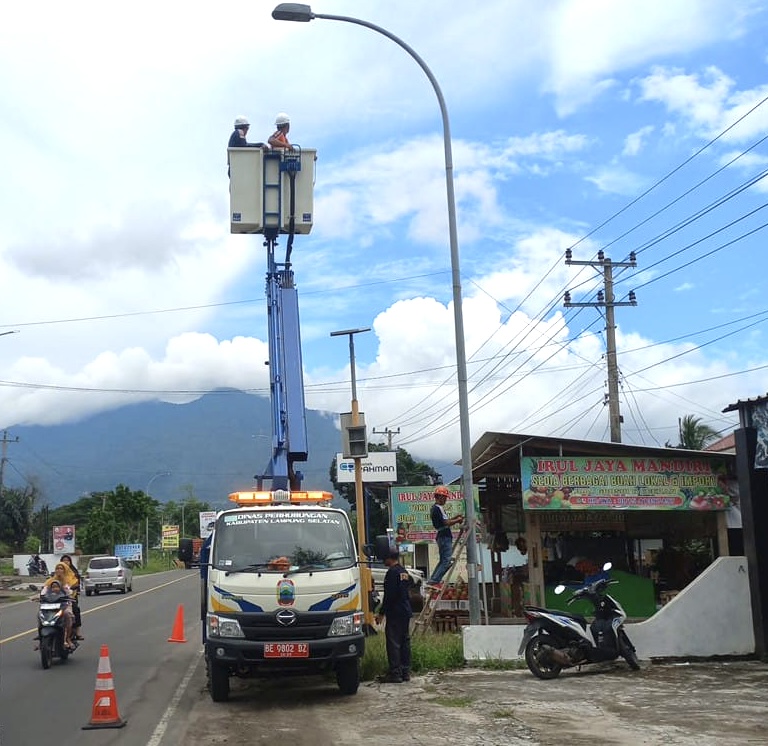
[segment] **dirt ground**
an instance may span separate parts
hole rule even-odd
[[[172,729],[179,744],[194,746],[289,743],[293,746],[400,746],[404,744],[469,746],[560,745],[578,746],[639,745],[715,746],[725,744],[768,744],[768,665],[756,661],[644,664],[640,672],[630,672],[624,663],[607,664],[601,669],[566,672],[554,681],[538,681],[527,670],[491,671],[473,669],[415,677],[409,684],[364,683],[354,697],[339,696],[334,683],[308,679],[234,681],[230,703],[213,704],[205,691],[202,667],[197,671],[188,700],[177,715],[180,724]]]

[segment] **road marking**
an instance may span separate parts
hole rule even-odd
[[[167,582],[145,591],[133,592],[130,595],[126,594],[120,598],[92,609],[81,611],[82,616],[88,615],[110,607],[117,604],[128,601],[148,593],[151,593],[176,583],[186,580],[190,577],[200,577],[197,575],[192,575],[179,578]],[[0,645],[19,639],[27,635],[37,633],[37,626],[35,628],[21,632],[6,638],[0,639]]]
[[[170,702],[146,746],[159,746],[166,731],[170,721],[176,710],[182,697],[185,693],[188,687],[195,670],[199,663],[203,653],[202,647],[196,654]]]

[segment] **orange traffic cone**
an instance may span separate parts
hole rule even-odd
[[[113,678],[111,670],[108,647],[102,644],[101,648],[96,680],[91,719],[82,729],[120,728],[126,725],[127,721],[120,718],[118,710]]]
[[[187,641],[184,631],[184,623],[183,606],[181,603],[178,607],[176,616],[171,636],[168,639],[169,642],[186,643]]]

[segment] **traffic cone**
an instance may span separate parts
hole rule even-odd
[[[187,641],[184,631],[184,624],[183,605],[179,604],[171,636],[168,639],[169,642],[186,643]]]
[[[96,680],[91,719],[82,729],[120,728],[126,725],[127,721],[120,718],[109,657],[109,653],[107,645],[102,645],[101,648]]]

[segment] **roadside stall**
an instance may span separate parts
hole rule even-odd
[[[501,534],[511,543],[522,537],[527,545],[527,577],[522,584],[523,602],[564,609],[564,597],[552,593],[557,583],[580,583],[599,574],[604,561],[613,562],[612,577],[620,581],[615,594],[632,618],[646,618],[670,600],[717,557],[728,554],[727,512],[733,509],[733,455],[655,448],[488,433],[473,448],[474,477],[481,485],[481,510],[489,535],[494,536],[492,546],[502,546]],[[497,603],[503,616],[520,617],[520,603],[513,585],[520,568],[504,566],[501,552],[493,552],[493,573],[501,586]]]

